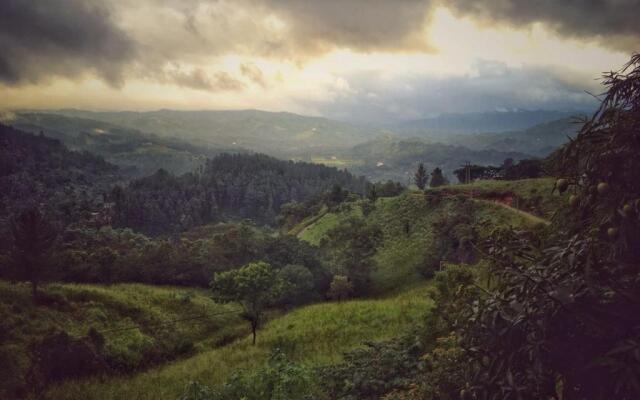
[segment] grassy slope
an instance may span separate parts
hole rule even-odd
[[[193,343],[195,351],[204,351],[237,337],[244,336],[248,330],[245,323],[234,313],[187,321],[179,324],[163,325],[168,321],[202,315],[209,315],[236,309],[231,306],[223,306],[215,303],[206,296],[206,291],[199,289],[156,287],[138,284],[121,284],[109,286],[66,284],[51,284],[42,289],[42,297],[47,300],[48,305],[35,305],[30,298],[30,288],[24,284],[16,284],[0,281],[0,329],[3,335],[1,346],[8,346],[17,359],[16,376],[24,375],[28,360],[27,349],[30,342],[41,340],[48,332],[64,330],[73,337],[84,337],[92,326],[99,331],[118,330],[104,333],[105,347],[112,356],[126,364],[136,365],[144,355],[145,351],[158,346],[158,342],[169,343],[178,337],[182,343]]]
[[[429,190],[441,191],[445,190],[450,191],[454,191],[469,192],[473,191],[474,195],[480,195],[492,193],[512,193],[529,203],[537,201],[535,213],[544,218],[548,219],[552,217],[554,212],[566,204],[568,200],[569,192],[562,195],[556,193],[552,194],[555,183],[555,178],[539,178],[537,179],[526,179],[514,181],[486,180],[479,180],[469,184],[448,185]]]
[[[327,232],[337,226],[340,221],[351,216],[358,217],[362,217],[362,212],[361,208],[357,206],[355,206],[336,212],[329,212],[323,208],[317,217],[309,217],[295,228],[289,233],[296,234],[301,239],[306,241],[314,245],[319,245],[321,240]]]
[[[311,365],[320,365],[339,361],[343,352],[358,346],[364,341],[390,338],[404,332],[419,321],[430,303],[425,294],[426,284],[415,270],[422,261],[424,246],[430,238],[430,224],[438,215],[455,211],[456,199],[443,199],[438,205],[429,205],[420,194],[408,193],[398,197],[379,199],[374,210],[367,218],[381,227],[384,233],[384,240],[376,256],[379,268],[374,274],[374,286],[379,293],[389,293],[383,298],[365,300],[355,300],[342,303],[324,303],[303,307],[271,321],[259,333],[257,346],[251,346],[248,337],[220,348],[203,352],[193,357],[129,377],[101,381],[96,379],[68,383],[49,391],[49,398],[62,399],[113,399],[128,398],[161,400],[178,398],[188,381],[195,380],[211,385],[222,383],[236,370],[255,368],[266,360],[271,350],[277,347],[287,350],[294,358]],[[476,201],[475,222],[481,236],[486,238],[495,227],[506,225],[527,225],[533,222],[521,214],[488,202]],[[337,212],[322,211],[322,216],[309,218],[296,228],[300,238],[317,244],[327,232],[349,215],[361,215],[361,209],[357,207]],[[529,183],[535,187],[541,183]],[[409,234],[405,232],[409,222]]]
[[[375,209],[367,216],[367,220],[378,225],[384,233],[384,239],[375,256],[378,267],[373,274],[374,292],[379,293],[402,290],[403,286],[422,279],[416,268],[422,263],[426,243],[431,240],[431,224],[440,214],[454,212],[457,203],[452,199],[445,199],[436,205],[429,205],[420,192],[412,192],[393,198],[382,198],[377,200]],[[482,237],[488,237],[494,227],[509,225],[513,226],[530,225],[539,222],[512,210],[489,202],[477,201],[476,224]],[[338,212],[328,212],[311,224],[307,223],[298,235],[301,239],[317,245],[327,232],[339,224],[341,220],[353,215],[361,215],[361,209]],[[409,233],[405,232],[408,224]]]
[[[361,345],[365,340],[379,340],[393,337],[405,332],[421,320],[429,304],[426,294],[426,282],[414,286],[399,294],[381,299],[355,300],[338,303],[321,303],[300,308],[268,323],[258,334],[258,345],[251,346],[249,337],[221,348],[202,353],[186,360],[176,362],[167,366],[147,371],[130,378],[116,378],[101,382],[96,379],[68,383],[51,390],[47,397],[53,399],[149,399],[158,400],[178,398],[188,381],[197,380],[209,385],[222,384],[234,371],[256,367],[264,363],[273,348],[281,348],[288,352],[292,358],[313,366],[338,362],[343,352]]]

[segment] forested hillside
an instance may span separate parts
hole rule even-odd
[[[123,179],[118,167],[105,161],[101,158],[86,152],[76,152],[68,150],[60,141],[42,136],[26,133],[0,123],[0,222],[2,237],[7,238],[8,218],[33,205],[40,207],[48,213],[52,219],[66,222],[88,220],[93,217],[91,213],[101,209],[105,194],[109,192],[112,186]],[[4,239],[2,247],[9,245]]]
[[[176,176],[162,170],[151,176],[137,180],[122,188],[115,188],[111,194],[111,199],[114,203],[114,224],[153,234],[169,234],[179,232],[200,225],[229,218],[250,218],[262,222],[273,223],[283,204],[291,202],[301,202],[337,187],[339,197],[342,190],[363,194],[367,183],[366,179],[356,177],[349,172],[323,166],[301,162],[283,161],[263,155],[223,154],[207,161],[202,169],[194,173]]]
[[[106,160],[123,168],[138,177],[149,175],[162,168],[173,173],[180,174],[193,171],[201,166],[206,158],[218,154],[223,149],[204,146],[197,146],[178,138],[161,137],[155,134],[143,132],[136,128],[129,128],[102,121],[43,112],[22,112],[11,114],[7,122],[19,129],[37,134],[43,132],[45,136],[58,139],[72,150],[85,151],[101,156]],[[235,151],[242,151],[242,147],[236,146]]]

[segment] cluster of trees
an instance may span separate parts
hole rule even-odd
[[[367,198],[372,201],[375,202],[377,198],[382,197],[394,197],[399,195],[407,189],[400,183],[392,181],[393,180],[388,180],[384,182],[377,182],[369,186],[367,193]]]
[[[448,184],[447,180],[444,176],[441,169],[437,167],[431,172],[431,176],[430,180],[426,170],[423,163],[420,163],[416,172],[414,176],[414,183],[420,190],[424,190],[428,186],[433,187],[437,187],[442,186]]]
[[[479,237],[474,225],[475,204],[464,197],[455,198],[455,204],[451,212],[442,213],[431,225],[432,240],[429,241],[426,247],[421,271],[424,276],[430,278],[441,268],[442,261],[457,264],[473,264],[478,260],[474,245]]]
[[[310,286],[304,296],[292,296],[280,301],[279,305],[291,305],[321,297],[328,290],[332,275],[325,266],[316,248],[291,236],[274,236],[270,232],[247,223],[229,223],[203,227],[187,233],[175,240],[148,237],[130,230],[104,227],[99,230],[76,228],[69,228],[56,235],[47,221],[37,210],[29,210],[15,219],[12,257],[5,257],[0,273],[0,277],[30,281],[36,286],[39,281],[52,279],[73,282],[107,283],[122,282],[135,282],[208,287],[214,273],[230,270],[256,260],[264,260],[278,270],[285,269],[284,274],[294,275],[299,273],[308,279]],[[293,272],[289,266],[297,266]]]
[[[533,178],[538,178],[547,175],[544,161],[539,159],[523,159],[516,163],[510,158],[504,160],[503,166],[493,166],[467,165],[455,170],[454,173],[460,183],[468,183],[476,180],[493,179],[515,180]]]
[[[320,245],[328,254],[331,271],[334,275],[334,280],[331,285],[331,294],[333,298],[340,299],[353,295],[360,296],[366,294],[370,290],[371,280],[371,274],[376,268],[374,257],[378,245],[384,236],[378,225],[368,223],[364,218],[353,217],[341,221],[339,225],[329,231],[322,241]]]
[[[250,218],[260,222],[273,223],[282,206],[287,203],[304,201],[327,191],[331,191],[327,200],[331,203],[340,203],[350,192],[363,193],[367,183],[364,178],[358,178],[345,171],[314,164],[279,160],[261,154],[222,154],[209,160],[201,170],[176,177],[162,169],[153,175],[133,182],[126,187],[116,187],[111,194],[111,199],[114,203],[113,217],[115,226],[127,227],[149,234],[174,234],[201,225],[230,218]]]

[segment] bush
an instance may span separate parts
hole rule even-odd
[[[32,363],[30,377],[32,389],[38,390],[52,383],[73,378],[81,378],[105,370],[106,364],[99,352],[89,340],[72,338],[69,334],[63,331],[59,331],[46,336],[42,341],[34,345],[32,349]]]
[[[283,353],[277,351],[271,357],[267,364],[258,370],[235,373],[222,387],[213,389],[199,383],[193,382],[189,384],[180,400],[228,400],[232,399],[255,400],[319,400],[326,397],[320,389],[313,371],[306,366],[289,361]]]
[[[410,336],[403,337],[383,342],[372,342],[366,343],[367,347],[349,352],[344,355],[344,361],[339,364],[319,368],[319,375],[325,389],[331,399],[378,399],[383,395],[396,390],[410,389],[423,369],[424,364],[420,359],[421,347],[414,337]]]

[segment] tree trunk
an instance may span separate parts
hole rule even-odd
[[[35,301],[37,299],[37,295],[38,283],[36,279],[34,279],[31,281],[32,289],[32,299]]]
[[[253,321],[251,322],[252,330],[252,334],[253,340],[252,342],[255,347],[256,341],[256,335],[257,325],[257,321]]]

